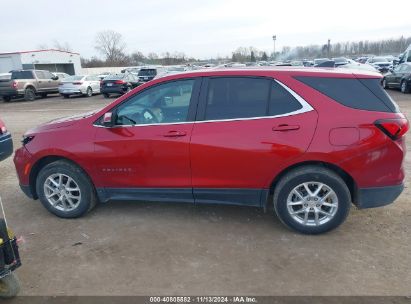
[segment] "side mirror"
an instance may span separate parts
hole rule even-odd
[[[104,114],[102,122],[103,126],[108,127],[112,127],[114,124],[114,116],[112,112],[108,112]]]
[[[60,78],[58,76],[54,76],[50,79],[54,80],[58,80]]]

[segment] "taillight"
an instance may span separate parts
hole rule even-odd
[[[122,80],[117,80],[116,79],[115,84],[125,84],[126,82]]]
[[[84,83],[82,82],[73,82],[73,85],[81,85]]]
[[[14,80],[11,84],[11,86],[13,89],[17,89],[17,82],[15,81]]]
[[[0,129],[0,135],[3,134],[7,133],[7,128],[4,126],[3,125]]]
[[[397,118],[393,119],[386,119],[376,120],[375,125],[381,130],[389,137],[394,140],[396,140],[400,138],[405,135],[405,134],[409,129],[409,123],[407,119],[405,118]]]

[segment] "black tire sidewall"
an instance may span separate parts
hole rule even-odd
[[[350,210],[351,202],[350,194],[347,187],[343,182],[324,173],[314,172],[316,173],[307,173],[296,176],[287,181],[279,191],[275,204],[275,211],[282,222],[287,226],[292,229],[305,234],[320,234],[331,230],[337,227],[344,222]],[[338,200],[338,209],[333,219],[323,225],[317,226],[304,226],[293,219],[289,213],[287,207],[287,200],[288,196],[293,189],[304,182],[320,182],[325,184],[331,188],[336,193]]]
[[[77,167],[68,163],[59,161],[48,165],[41,170],[37,178],[36,185],[36,190],[39,198],[44,207],[50,212],[59,217],[64,218],[76,218],[81,216],[88,212],[93,207],[94,193],[94,189],[87,176]],[[56,209],[50,204],[45,196],[43,187],[45,180],[51,175],[57,173],[61,173],[69,176],[76,182],[80,189],[81,193],[81,200],[79,206],[75,210],[69,211],[63,211]]]
[[[88,87],[86,92],[86,96],[89,97],[93,96],[92,95],[92,91],[93,92],[91,88],[89,87]]]
[[[27,101],[34,101],[35,99],[35,91],[31,88],[27,88],[25,91],[24,99]],[[28,97],[32,96],[33,98],[31,99]],[[31,93],[31,94],[29,93],[30,91]]]

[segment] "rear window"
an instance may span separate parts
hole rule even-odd
[[[142,69],[138,72],[138,76],[156,76],[157,72],[156,73],[156,69]]]
[[[380,79],[371,78],[367,79],[343,78],[308,77],[304,76],[297,76],[296,79],[300,81],[345,106],[352,108],[363,110],[385,112],[398,112],[398,107],[386,92],[385,92],[380,84]]]
[[[13,71],[11,77],[11,79],[34,79],[33,74],[31,71]]]
[[[123,74],[119,75],[110,75],[104,78],[104,80],[116,80],[123,79],[125,75]]]
[[[82,80],[84,76],[69,76],[71,77],[67,77],[63,80],[66,82],[74,81],[78,81]]]

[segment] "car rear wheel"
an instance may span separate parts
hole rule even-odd
[[[80,217],[92,209],[96,203],[96,198],[93,185],[84,171],[72,163],[65,161],[56,161],[45,166],[40,172],[37,178],[36,189],[41,202],[48,211],[62,218],[75,218]]]
[[[88,97],[92,97],[93,93],[92,89],[90,88],[92,87],[88,87],[86,92],[86,96]]]
[[[3,101],[6,102],[10,102],[11,101],[11,97],[9,96],[3,96]]]
[[[65,94],[61,95],[64,96],[62,97],[66,99],[69,98],[69,95]]]
[[[46,93],[42,93],[41,96],[42,98],[46,98],[48,94]]]
[[[409,93],[410,89],[405,80],[404,79],[401,83],[400,90],[401,88],[401,92],[405,94],[405,93]]]
[[[274,196],[274,209],[281,222],[290,228],[304,234],[320,234],[334,229],[344,222],[349,212],[351,204],[351,196],[347,186],[340,176],[328,169],[318,166],[306,166],[294,170],[286,174],[278,183],[275,189]]]
[[[34,101],[36,97],[35,92],[33,88],[28,88],[25,90],[24,99],[27,101]]]
[[[102,95],[105,97],[103,98],[109,98],[110,96],[110,95],[106,93]]]

